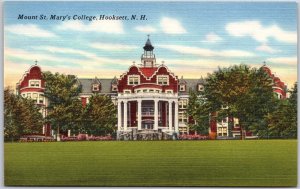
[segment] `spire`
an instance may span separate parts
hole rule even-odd
[[[263,61],[263,66],[266,66],[266,61]]]
[[[152,45],[149,37],[150,37],[149,33],[148,36],[147,34],[148,38],[146,42],[144,47],[142,48],[146,51],[153,51],[154,47]]]

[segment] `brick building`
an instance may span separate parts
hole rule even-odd
[[[205,79],[201,78],[195,79],[185,79],[181,76],[180,80],[177,75],[170,71],[166,65],[157,63],[155,55],[153,51],[154,47],[151,43],[150,39],[148,38],[143,48],[144,52],[141,57],[141,65],[131,65],[126,72],[119,77],[114,77],[110,79],[96,78],[92,79],[88,78],[78,78],[78,82],[82,86],[82,90],[79,96],[84,106],[89,103],[89,99],[93,94],[98,93],[104,95],[109,95],[116,106],[118,111],[117,115],[118,119],[117,128],[118,137],[134,132],[137,133],[162,133],[171,136],[182,134],[196,133],[189,130],[188,124],[191,120],[186,114],[190,90],[203,91],[205,86]],[[45,83],[42,78],[41,69],[38,65],[34,65],[24,75],[17,85],[17,93],[24,97],[33,98],[41,108],[42,115],[46,116],[47,112],[45,108],[48,100],[44,98],[43,94],[45,87]],[[286,98],[286,86],[279,78],[274,75],[268,67],[264,64],[263,68],[270,76],[274,82],[273,90],[280,98]],[[228,117],[220,122],[211,122],[209,132],[215,132],[218,137],[228,137]],[[232,131],[233,136],[236,137],[240,135],[240,129],[238,125],[238,120],[234,119],[234,127]],[[43,134],[47,136],[53,135],[50,125],[44,125],[43,130]],[[252,135],[248,131],[247,135]]]

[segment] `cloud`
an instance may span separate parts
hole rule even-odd
[[[135,30],[145,33],[155,33],[157,31],[156,28],[155,28],[151,26],[148,25],[144,26],[137,26],[136,25]]]
[[[19,35],[23,35],[29,37],[35,37],[46,38],[57,37],[54,33],[50,32],[47,30],[42,29],[38,26],[33,24],[17,24],[13,25],[9,25],[5,27],[5,31]]]
[[[115,59],[103,57],[100,57],[92,53],[86,52],[85,51],[68,48],[52,47],[41,47],[40,50],[45,50],[49,52],[69,54],[78,54],[82,55],[86,57],[85,59],[81,59],[66,57],[61,57],[56,55],[52,55],[48,53],[43,53],[31,51],[26,51],[21,49],[17,49],[5,48],[5,59],[8,60],[8,58],[17,58],[21,60],[28,61],[32,62],[37,59],[40,63],[45,64],[49,63],[55,66],[59,65],[59,67],[71,67],[73,68],[78,67],[86,69],[86,68],[97,69],[101,69],[106,68],[108,64],[113,64],[116,66],[122,66],[127,64],[130,65],[132,61],[128,59]]]
[[[93,43],[89,45],[91,46],[90,47],[102,50],[111,51],[123,51],[136,49],[139,47],[131,45],[127,45],[111,43]]]
[[[288,31],[284,30],[277,25],[276,24],[269,26],[264,26],[258,21],[244,21],[240,22],[233,22],[226,25],[226,29],[229,34],[236,37],[244,37],[248,36],[253,38],[255,40],[263,43],[268,42],[269,38],[272,38],[280,42],[291,43],[295,44],[296,42],[297,44],[297,33],[295,32]]]
[[[57,29],[62,30],[69,30],[85,32],[97,32],[101,33],[118,34],[123,34],[124,32],[123,25],[121,21],[117,20],[97,20],[99,21],[95,21],[88,23],[84,23],[80,21],[70,21],[64,22],[60,25],[57,28]]]
[[[183,34],[188,32],[185,29],[178,20],[171,18],[165,17],[164,16],[160,22],[160,25],[162,29],[163,32],[167,34]]]
[[[297,58],[296,56],[294,57],[283,57],[269,58],[265,61],[278,64],[287,65],[285,64],[297,66]]]
[[[280,52],[282,50],[275,49],[271,47],[266,44],[263,44],[259,46],[255,49],[258,51],[266,52],[269,53],[273,54],[274,53]]]
[[[194,47],[179,45],[157,45],[158,47],[174,51],[184,54],[188,54],[201,56],[208,57],[251,57],[255,56],[253,53],[245,51],[239,50],[221,50],[221,51],[206,49],[202,48]]]
[[[205,36],[205,40],[202,42],[211,43],[216,43],[222,41],[223,39],[218,35],[213,32],[210,33]]]
[[[81,50],[69,48],[58,47],[52,46],[38,46],[36,47],[32,47],[35,49],[39,50],[43,50],[53,53],[58,53],[71,54],[75,54],[79,55],[77,54],[87,57],[95,57],[96,55],[92,53]]]

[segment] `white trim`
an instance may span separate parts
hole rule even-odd
[[[147,87],[143,88],[134,89],[134,93],[162,93],[162,90],[161,89],[153,88],[145,88]],[[150,90],[153,90],[153,92],[150,92]]]
[[[27,89],[32,89],[32,88],[36,89],[40,89],[45,90],[45,88],[37,87],[24,87],[19,89],[21,90],[19,91]]]

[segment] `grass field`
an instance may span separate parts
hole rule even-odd
[[[18,186],[92,186],[297,186],[297,140],[245,140],[243,141],[141,141],[80,142],[25,143],[4,143],[5,172],[5,185]]]

